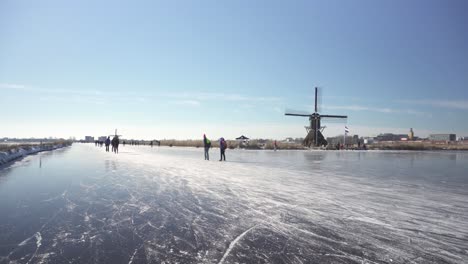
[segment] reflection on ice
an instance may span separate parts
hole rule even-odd
[[[358,263],[463,263],[468,261],[468,197],[466,172],[468,168],[468,154],[461,153],[380,152],[266,151],[227,151],[227,162],[204,161],[202,149],[123,147],[118,156],[93,146],[77,145],[68,150],[46,158],[40,169],[23,160],[18,166],[0,171],[0,210],[6,214],[0,215],[0,263],[16,262],[23,263],[71,262],[86,263]],[[24,187],[31,180],[35,186]],[[45,157],[28,157],[32,160]]]

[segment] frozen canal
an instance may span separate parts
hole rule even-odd
[[[0,170],[0,263],[468,263],[468,153],[440,152],[399,152],[249,151],[227,150],[227,162],[218,162],[218,149],[211,150],[212,161],[203,161],[203,149],[132,147],[121,147],[121,154],[115,155],[93,145],[76,144],[71,147],[27,157]]]

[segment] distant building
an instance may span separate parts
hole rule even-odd
[[[364,142],[362,143],[367,144],[373,144],[374,142],[374,138],[370,137],[366,137],[365,139],[364,137]]]
[[[243,135],[239,136],[241,137],[236,138],[237,141],[242,142],[248,142],[249,138]]]
[[[411,128],[409,133],[408,136],[408,140],[414,140],[414,135],[413,128]]]
[[[247,147],[249,144],[249,138],[243,135],[239,136],[241,137],[236,138],[236,140],[241,148]]]
[[[106,141],[107,137],[105,136],[100,136],[98,139],[98,141],[104,141],[102,142]]]
[[[88,142],[94,142],[94,137],[92,136],[85,136],[85,141]]]
[[[374,139],[379,142],[384,141],[399,141],[406,140],[408,139],[408,135],[404,134],[400,134],[384,133],[385,134],[381,134],[375,137]]]
[[[430,134],[429,136],[429,140],[434,141],[456,141],[456,134]]]
[[[348,135],[346,135],[346,142],[344,142],[344,136],[342,135],[338,136],[332,137],[327,137],[326,139],[328,143],[328,144],[333,146],[337,144],[342,144],[346,143],[346,145],[351,145],[358,144],[359,141],[360,143],[360,140],[358,135],[352,135],[354,136]]]

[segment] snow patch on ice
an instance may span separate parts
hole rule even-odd
[[[37,232],[35,235],[36,241],[36,245],[38,249],[42,244],[41,241],[42,243],[42,237],[40,232]]]

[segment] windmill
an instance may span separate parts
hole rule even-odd
[[[115,134],[113,135],[109,135],[109,137],[113,137],[111,136],[117,137],[117,138],[122,136],[123,135],[118,135],[117,133],[117,129],[115,129]]]
[[[307,135],[303,142],[303,145],[309,147],[313,144],[317,146],[327,145],[328,143],[323,136],[322,131],[326,128],[321,126],[321,119],[325,118],[326,119],[339,119],[346,120],[348,116],[342,115],[322,115],[318,113],[317,99],[318,93],[318,89],[319,88],[315,87],[315,109],[314,113],[310,114],[290,113],[286,112],[285,115],[292,116],[296,116],[309,117],[310,125],[309,127],[306,126]]]

